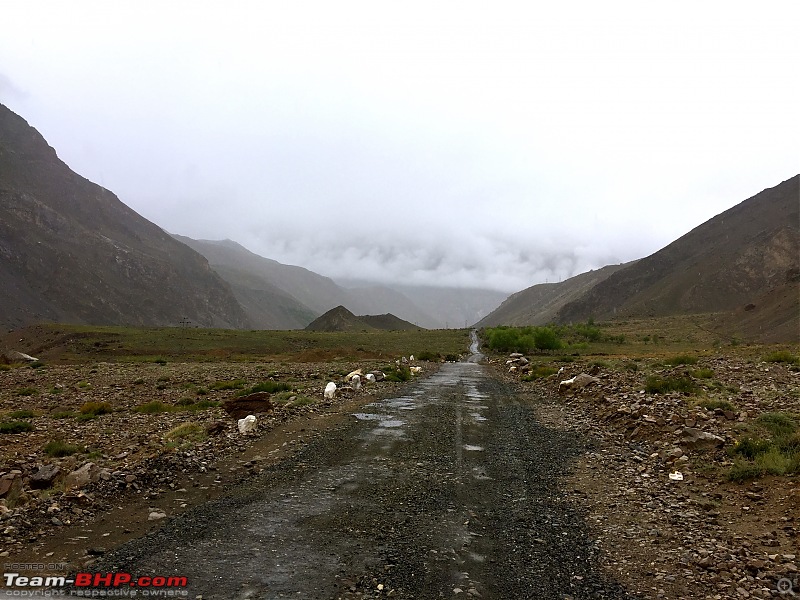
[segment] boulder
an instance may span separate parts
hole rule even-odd
[[[35,473],[30,477],[29,484],[32,489],[46,489],[51,487],[54,483],[61,471],[60,467],[55,464],[49,464],[43,466]]]
[[[334,382],[329,382],[326,386],[324,392],[324,399],[333,399],[335,395],[337,387]]]
[[[4,498],[13,501],[18,497],[22,490],[22,475],[20,470],[14,470],[4,474],[0,478],[0,498]]]
[[[691,427],[686,427],[682,430],[680,443],[689,448],[694,448],[714,446],[718,447],[724,445],[724,439],[714,434]]]
[[[65,483],[65,490],[69,491],[82,488],[89,484],[98,480],[100,476],[100,469],[94,462],[88,462],[78,469],[71,472],[66,476]]]
[[[254,415],[271,411],[274,407],[270,399],[270,394],[266,392],[259,392],[255,393],[226,400],[221,407],[233,418],[240,419],[248,415]]]

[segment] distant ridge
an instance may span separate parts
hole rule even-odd
[[[332,332],[383,330],[415,330],[420,328],[391,314],[377,315],[357,316],[343,306],[337,306],[316,319],[305,328],[310,331],[327,331]]]

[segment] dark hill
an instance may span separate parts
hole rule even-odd
[[[62,162],[40,134],[23,119],[0,104],[0,278],[0,325],[14,328],[41,321],[55,321],[93,324],[176,325],[185,319],[202,326],[246,327],[250,324],[227,284],[211,269],[205,259],[123,204],[114,194],[78,175]]]
[[[309,324],[305,329],[312,331],[347,331],[392,330],[403,330],[420,329],[415,325],[403,320],[391,314],[377,315],[357,316],[343,306],[339,306],[330,310]]]
[[[759,322],[772,328],[792,330],[797,338],[797,322],[800,317],[800,286],[796,275],[800,269],[800,174],[772,188],[767,189],[713,218],[649,257],[613,274],[595,286],[579,299],[565,305],[558,314],[559,322],[582,321],[590,317],[598,319],[732,311],[751,304],[765,308],[772,305],[769,297],[786,297],[785,303],[772,307],[781,314],[759,316]]]

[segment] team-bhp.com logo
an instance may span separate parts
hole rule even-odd
[[[134,577],[132,574],[125,572],[97,573],[81,572],[72,577],[58,576],[29,576],[18,573],[4,573],[4,582],[7,588],[58,588],[73,587],[86,592],[78,595],[106,595],[102,594],[89,593],[113,589],[138,589],[142,595],[152,595],[157,596],[165,594],[158,592],[170,590],[169,596],[176,596],[185,595],[183,588],[188,585],[187,577],[171,576],[146,576]]]

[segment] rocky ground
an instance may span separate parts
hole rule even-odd
[[[386,361],[360,364],[328,363],[103,363],[79,366],[70,365],[20,366],[0,371],[0,423],[29,423],[30,431],[0,434],[0,555],[5,561],[84,565],[117,543],[143,533],[162,519],[215,496],[287,454],[313,434],[318,418],[346,411],[349,404],[392,393],[403,384],[387,381],[366,384],[355,392],[344,378],[352,370],[385,370]],[[236,420],[223,409],[225,402],[249,387],[269,381],[287,384],[291,389],[272,395],[272,409],[259,414],[255,432],[240,434]],[[336,396],[329,400],[322,395],[329,380],[338,383]],[[436,369],[433,363],[419,362],[420,377]],[[89,411],[103,405],[98,414]]]
[[[0,372],[0,421],[30,422],[32,431],[0,434],[0,555],[7,561],[30,561],[87,566],[107,549],[158,526],[160,520],[217,496],[305,444],[325,428],[325,421],[350,412],[354,405],[395,392],[401,384],[381,382],[355,392],[343,385],[345,373],[358,367],[369,370],[387,366],[376,364],[225,363],[105,364],[11,368]],[[727,478],[735,462],[729,451],[765,412],[800,413],[800,373],[791,364],[762,361],[763,351],[700,355],[696,364],[671,366],[660,359],[548,362],[564,371],[525,382],[509,371],[504,358],[495,360],[497,374],[515,386],[523,403],[535,405],[541,423],[588,438],[590,448],[575,465],[563,489],[575,507],[583,512],[598,546],[600,563],[614,579],[640,598],[770,598],[800,592],[800,481],[797,475],[767,475],[735,483]],[[217,405],[242,389],[269,380],[289,383],[291,390],[274,396],[275,409],[259,416],[257,432],[245,437],[238,432],[235,420]],[[691,379],[699,386],[694,392],[645,392],[646,379],[653,376]],[[559,382],[583,373],[592,374],[587,386],[559,391]],[[79,416],[87,402],[108,402],[112,411],[94,416]],[[44,451],[53,440],[78,450],[61,458]],[[322,399],[326,382],[338,381],[341,392],[332,402]],[[155,400],[171,407],[170,412],[150,413],[135,410]],[[421,363],[425,375],[437,370],[435,364]],[[175,429],[188,423],[195,425],[184,435]],[[67,477],[83,468],[85,478]]]
[[[797,474],[780,476],[767,475],[738,483],[727,480],[735,461],[729,451],[765,412],[800,413],[800,372],[789,364],[765,362],[756,355],[702,355],[696,364],[671,366],[660,360],[610,360],[599,363],[561,363],[562,372],[518,384],[521,394],[540,404],[539,419],[554,426],[580,432],[591,441],[590,451],[579,461],[566,486],[576,504],[585,507],[587,518],[602,549],[602,560],[609,573],[642,598],[702,598],[717,599],[770,598],[791,592],[800,595],[799,551],[800,547],[800,479]],[[646,393],[645,382],[650,376],[693,379],[699,386],[695,392]],[[559,390],[559,383],[582,373],[593,374],[586,387]],[[509,367],[504,360],[496,360],[497,370],[506,374]],[[518,380],[518,372],[504,376]]]

